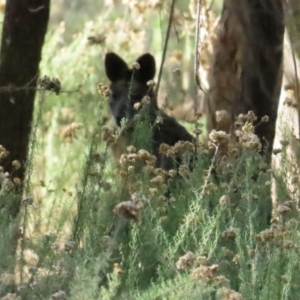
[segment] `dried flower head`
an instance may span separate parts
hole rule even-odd
[[[38,86],[43,89],[45,90],[52,91],[56,93],[56,95],[59,95],[61,90],[61,85],[60,81],[56,78],[49,79],[51,78],[45,75],[44,77],[38,79],[37,82]]]
[[[159,148],[159,153],[163,154],[167,154],[167,153],[170,148],[170,146],[164,143],[162,143]]]
[[[135,110],[139,110],[140,109],[142,104],[139,102],[136,103],[135,102],[133,106]]]
[[[229,140],[229,136],[226,132],[222,131],[220,131],[212,130],[210,134],[209,135],[210,140],[214,143],[217,144],[223,144],[228,142]]]
[[[111,93],[110,89],[105,85],[103,83],[99,83],[97,86],[97,90],[99,94],[103,97],[109,97]]]
[[[84,125],[80,123],[76,123],[74,122],[64,128],[60,134],[60,139],[65,142],[70,143],[72,143],[77,136],[76,135],[77,131]]]
[[[162,116],[157,116],[155,122],[158,124],[163,124],[164,120]]]
[[[145,161],[148,166],[154,166],[156,163],[157,158],[153,155],[152,155],[146,150],[143,149],[139,150],[137,154],[138,158],[143,159],[141,160]]]
[[[21,297],[15,293],[9,293],[4,296],[0,298],[2,299],[0,300],[21,300]]]
[[[212,278],[212,282],[219,285],[224,285],[222,284],[226,285],[230,282],[225,276],[221,275],[220,276],[216,276]]]
[[[271,229],[267,229],[263,231],[256,235],[256,239],[261,242],[264,242],[265,243],[274,241],[275,237],[275,232]]]
[[[150,158],[151,158],[151,154],[146,150],[142,149],[138,151],[138,157],[144,160],[146,160]]]
[[[132,145],[131,145],[127,147],[126,150],[128,153],[135,153],[136,151],[136,147]]]
[[[293,90],[292,91],[291,89],[286,91],[286,96],[284,100],[284,103],[283,104],[289,107],[292,107],[297,108],[298,104],[297,106],[297,101],[294,94],[295,94]]]
[[[289,206],[281,204],[279,204],[276,209],[277,212],[281,214],[285,214],[291,211],[291,208]]]
[[[108,191],[111,190],[111,184],[109,182],[105,181],[101,181],[100,186],[101,187],[102,187],[104,191]]]
[[[21,185],[22,182],[20,178],[16,177],[13,178],[13,183],[17,185]]]
[[[292,249],[296,247],[297,247],[295,243],[291,241],[284,241],[282,247],[285,249],[289,249],[287,250]]]
[[[235,123],[236,126],[241,126],[247,122],[252,124],[253,122],[257,120],[257,118],[253,111],[249,111],[248,114],[240,114],[237,118],[236,122]]]
[[[198,136],[202,134],[204,132],[199,128],[195,128],[194,131],[193,131],[196,136]]]
[[[195,152],[195,148],[194,144],[188,141],[178,141],[174,146],[175,152],[182,154],[187,153],[193,153]]]
[[[51,299],[54,300],[66,300],[67,298],[67,296],[65,292],[60,290],[60,291],[57,292],[51,295]]]
[[[150,157],[145,161],[148,166],[155,166],[157,159],[155,156],[152,156]]]
[[[139,63],[138,62],[134,62],[132,65],[132,69],[135,70],[139,70],[141,67]]]
[[[148,86],[153,88],[155,85],[156,84],[154,80],[151,80],[147,82],[147,84]]]
[[[123,201],[115,206],[113,212],[122,216],[126,219],[133,220],[134,222],[138,222],[139,220],[139,216],[140,210],[133,201]]]
[[[12,160],[12,166],[17,170],[21,168],[21,164],[18,160],[14,160],[13,162]]]
[[[120,275],[124,272],[123,271],[119,263],[114,263],[114,272],[119,275]]]
[[[199,265],[202,265],[207,266],[208,265],[208,261],[207,257],[203,256],[198,256],[197,259],[197,263],[198,261]]]
[[[100,44],[104,43],[106,39],[106,35],[103,33],[99,34],[97,34],[93,36],[89,36],[87,39],[90,45]]]
[[[68,252],[72,250],[76,249],[77,245],[78,244],[74,241],[69,241],[65,243],[64,248],[65,251]]]
[[[229,229],[225,231],[221,233],[223,234],[221,236],[226,239],[235,239],[236,237],[236,229],[232,228]]]
[[[269,116],[266,115],[261,118],[261,122],[269,122]]]
[[[129,174],[132,173],[130,174],[134,173],[135,169],[135,167],[133,166],[129,166],[128,169],[127,169]]]
[[[219,204],[222,206],[226,206],[230,204],[230,199],[228,195],[223,195],[219,200]]]
[[[229,120],[230,118],[228,112],[225,110],[219,110],[221,111],[216,111],[215,116],[216,114],[216,122],[218,123]]]
[[[169,170],[168,174],[171,178],[175,178],[177,175],[177,171],[172,169],[170,170]]]
[[[244,126],[243,125],[242,130],[237,130],[235,133],[236,135],[239,139],[239,141],[245,149],[249,149],[259,151],[261,150],[262,145],[261,145],[259,137],[255,134],[252,132],[254,132],[254,128],[252,124],[250,123],[246,122]]]
[[[252,122],[257,120],[257,117],[254,112],[250,110],[251,111],[248,111],[247,115],[249,123],[250,122]]]
[[[180,165],[179,167],[178,174],[179,172],[180,176],[185,177],[189,175],[189,170],[187,166],[185,165]]]
[[[180,76],[181,74],[181,70],[177,68],[173,70],[172,73],[177,76]]]
[[[191,154],[195,152],[195,147],[193,143],[186,141],[179,141],[173,146],[163,146],[161,150],[165,152],[167,157],[173,157],[171,158],[179,157],[187,153]],[[164,143],[163,145],[165,145]]]
[[[193,253],[189,251],[184,256],[180,257],[178,261],[176,263],[176,268],[179,269],[190,269],[193,265],[196,259],[196,257]]]
[[[151,183],[156,185],[159,186],[163,184],[164,184],[164,180],[163,176],[159,175],[155,177],[150,180]]]
[[[227,300],[243,300],[243,295],[235,291],[224,287],[224,288],[219,289],[217,293],[218,299]]]
[[[9,150],[8,152],[1,144],[0,147],[0,159],[6,158],[9,154]]]
[[[111,128],[107,126],[103,126],[102,129],[102,137],[103,141],[105,141],[109,143],[114,142],[116,139],[114,132],[115,131]]]
[[[242,131],[245,133],[254,133],[255,128],[254,127],[252,123],[248,122],[246,122],[242,127]]]
[[[33,203],[33,197],[31,196],[29,196],[25,198],[22,200],[22,203],[25,205],[32,205]]]
[[[149,193],[152,197],[153,196],[156,194],[157,194],[158,190],[157,188],[149,188]]]
[[[198,279],[202,279],[210,281],[215,275],[218,269],[218,265],[215,265],[207,266],[202,265],[197,268],[193,270],[192,275],[193,278]]]

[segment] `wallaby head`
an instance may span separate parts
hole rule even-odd
[[[147,95],[150,97],[150,107],[157,110],[157,104],[153,89],[146,84],[155,77],[155,59],[151,54],[145,53],[137,59],[138,66],[130,69],[125,61],[115,53],[111,52],[106,54],[105,61],[105,69],[106,75],[111,82],[110,86],[111,96],[110,94],[109,104],[111,112],[117,125],[121,127],[121,122],[124,118],[131,120],[137,111],[134,107],[135,103],[141,102],[142,98]]]

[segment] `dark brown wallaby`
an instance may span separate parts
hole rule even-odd
[[[149,145],[149,151],[157,157],[156,166],[168,170],[173,168],[173,160],[160,153],[159,148],[162,143],[172,146],[180,140],[194,142],[193,136],[173,118],[167,115],[158,108],[156,96],[152,86],[148,83],[155,77],[155,58],[150,54],[144,54],[136,60],[137,64],[134,68],[130,69],[124,60],[114,53],[107,53],[105,59],[105,71],[108,78],[111,82],[110,87],[111,92],[109,102],[110,110],[115,120],[117,126],[121,127],[122,120],[127,120],[126,126],[128,129],[125,134],[124,145],[131,145],[133,133],[141,119],[134,118],[138,113],[145,116],[149,122],[149,126],[151,129]],[[112,146],[114,152],[120,152],[120,143]],[[137,110],[137,108],[141,103],[142,108]],[[148,105],[143,103],[148,101]]]

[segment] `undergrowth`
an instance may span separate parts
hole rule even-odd
[[[220,147],[230,139],[224,132],[211,132],[209,143],[199,142],[197,156],[192,170],[183,164],[168,172],[154,168],[151,153],[133,146],[127,148],[128,153],[136,154],[135,159],[128,159],[130,155],[125,155],[117,168],[111,168],[109,157],[109,143],[118,136],[111,130],[110,135],[100,120],[95,125],[87,146],[87,153],[75,194],[76,203],[55,203],[50,215],[52,231],[39,233],[34,230],[37,205],[24,198],[21,217],[13,224],[5,217],[1,218],[1,254],[7,258],[1,265],[1,294],[10,292],[23,299],[45,299],[52,295],[52,299],[129,299],[293,299],[299,298],[298,226],[298,211],[294,202],[286,201],[278,206],[273,213],[272,224],[268,225],[271,200],[270,191],[272,171],[258,152],[260,145],[253,135],[249,135],[254,129],[251,123],[254,115],[239,116],[246,122],[237,134],[240,140],[237,144],[230,146],[226,157],[220,157]],[[17,262],[8,250],[13,239],[19,242]],[[3,182],[0,199],[9,199],[11,193],[7,189],[7,182]],[[15,237],[15,231],[7,230],[18,223],[22,224],[20,236]],[[100,99],[97,111],[100,116],[107,99]],[[34,153],[36,135],[33,129],[30,153]],[[183,153],[182,149],[173,150],[176,146],[162,149],[171,153]],[[47,93],[41,92],[40,113]],[[37,128],[40,114],[38,112],[33,128]],[[132,167],[138,163],[140,169],[137,174]],[[18,281],[17,288],[13,282],[13,271]],[[135,134],[146,134],[140,126]],[[278,199],[285,199],[289,195],[281,194]],[[11,265],[16,265],[18,270],[12,270]],[[176,180],[174,184],[170,185],[170,180]],[[168,186],[173,188],[166,194]],[[103,147],[99,140],[105,140]],[[246,134],[252,138],[245,139]]]

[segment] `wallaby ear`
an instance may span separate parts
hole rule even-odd
[[[136,79],[144,82],[148,82],[148,81],[153,79],[155,75],[156,70],[155,61],[154,57],[151,54],[147,53],[141,56],[136,60],[139,64],[140,65],[140,69],[139,70],[135,70],[134,75]]]
[[[123,78],[128,70],[128,67],[126,63],[121,57],[116,54],[112,52],[106,54],[105,59],[105,69],[106,75],[111,82],[113,82]]]

